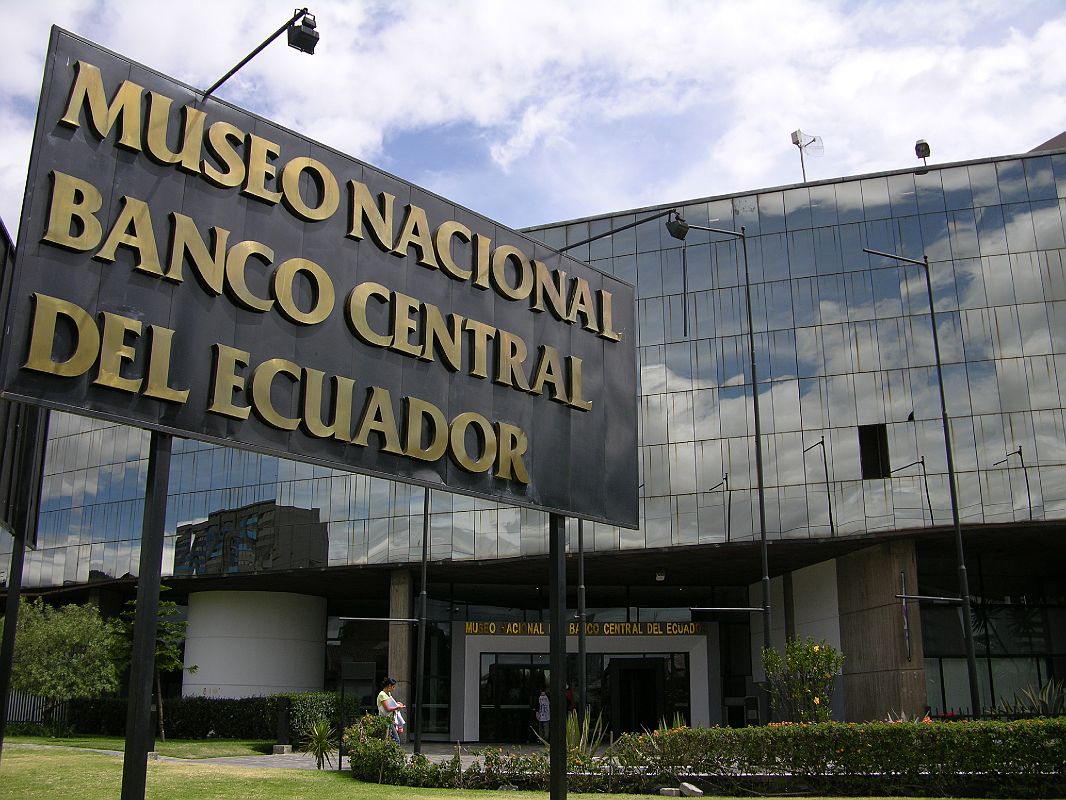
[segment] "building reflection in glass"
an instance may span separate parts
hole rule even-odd
[[[326,565],[328,544],[327,526],[319,520],[319,510],[277,505],[274,501],[263,501],[239,508],[214,511],[202,522],[185,524],[178,527],[175,548],[174,575],[180,577],[283,570],[308,567],[322,567]]]

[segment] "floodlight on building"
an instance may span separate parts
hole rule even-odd
[[[288,25],[287,30],[288,46],[307,54],[313,54],[321,35],[316,30],[317,26],[315,17],[305,9],[297,10],[293,22]],[[295,18],[299,18],[300,25],[295,24]]]
[[[668,231],[673,238],[684,241],[690,228],[678,211],[673,210],[667,220],[666,225]]]
[[[927,159],[931,154],[931,149],[929,143],[923,139],[918,139],[915,144],[915,155],[923,160],[923,164],[927,164]]]

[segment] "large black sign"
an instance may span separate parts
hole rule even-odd
[[[442,198],[200,92],[54,28],[37,122],[2,354],[2,391],[9,397],[205,440],[631,527],[637,524],[635,325],[632,287]]]

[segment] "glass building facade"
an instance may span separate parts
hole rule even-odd
[[[639,530],[586,524],[585,549],[601,553],[759,541],[752,392],[757,392],[761,416],[767,532],[770,540],[850,540],[903,533],[918,543],[920,589],[951,595],[954,563],[922,550],[923,533],[951,525],[951,516],[928,297],[921,269],[864,252],[864,247],[929,260],[958,484],[960,517],[966,532],[1034,530],[1061,541],[1066,502],[1066,151],[872,175],[690,202],[676,206],[690,224],[746,231],[757,383],[752,381],[747,325],[744,251],[736,237],[692,229],[684,243],[669,236],[661,217],[570,250],[570,254],[637,286],[641,474]],[[190,441],[175,441],[167,514],[164,575],[197,576],[418,562],[421,552],[423,489],[392,482]],[[26,586],[57,587],[136,574],[149,434],[126,427],[53,412],[36,551],[26,554]],[[1011,563],[987,561],[973,590],[985,638],[979,642],[989,700],[1027,684],[1066,674],[1066,579],[1013,579],[1004,570],[1026,571],[1026,558],[1040,559],[1038,542]],[[434,491],[431,518],[431,559],[486,561],[547,554],[546,514]],[[961,633],[946,610],[922,609],[930,706],[950,710],[966,692]],[[668,205],[531,229],[528,234],[557,249],[672,208]]]

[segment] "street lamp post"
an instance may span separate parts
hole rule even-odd
[[[728,482],[728,473],[723,473],[722,479],[719,483],[707,490],[708,493],[713,492],[722,487],[726,495],[725,507],[726,529],[726,542],[731,542],[731,491]]]
[[[414,754],[422,753],[423,714],[427,683],[426,679],[425,658],[427,615],[427,565],[429,549],[431,494],[431,489],[427,487],[424,492],[423,523],[421,557],[421,586],[419,600],[418,634],[416,672],[417,677],[414,708]]]
[[[586,625],[587,620],[584,563],[584,541],[583,520],[578,519],[578,651],[579,666],[576,678],[579,702],[578,707],[579,720],[583,723],[587,712],[586,697],[587,693],[586,654],[587,656]],[[561,253],[652,221],[676,213],[673,209],[659,212],[563,246],[557,249]],[[686,319],[686,336],[687,334],[687,317]]]
[[[835,524],[833,515],[832,498],[832,492],[829,478],[825,445],[825,438],[823,435],[820,440],[803,449],[804,454],[816,447],[820,447],[821,449],[826,488],[828,509],[828,515],[831,537],[836,537]]]
[[[971,611],[970,595],[961,529],[954,463],[942,370],[942,366],[928,256],[924,254],[922,261],[890,253],[863,248],[866,253],[892,259],[896,261],[921,267],[924,275],[930,312],[937,382],[939,392],[942,428],[949,485],[949,493],[955,540],[959,592],[963,616],[963,624],[971,705],[971,712],[975,717],[980,715],[981,709]]]
[[[745,225],[738,230],[718,228],[687,223],[678,211],[674,210],[667,220],[666,226],[671,236],[683,242],[690,229],[702,230],[738,238],[741,242],[744,265],[744,277],[750,365],[752,384],[757,493],[759,513],[762,575],[761,581],[762,589],[763,639],[765,649],[771,649],[770,581],[768,573],[768,549],[766,525],[764,469],[763,464],[760,409],[751,296],[750,275]],[[764,722],[768,720],[768,709],[761,709]]]
[[[896,473],[914,466],[920,466],[920,471],[922,476],[927,505],[929,513],[931,526],[935,524],[935,520],[932,508],[928,482],[928,478],[924,454],[915,461],[892,470],[887,474],[890,476]],[[924,523],[924,509],[923,511],[923,525]]]
[[[1018,456],[1024,476],[1027,494],[1027,499],[1029,511],[1028,517],[1031,522],[1033,518],[1032,502],[1030,486],[1027,469],[1024,458],[1022,446],[1020,444],[1016,450],[1006,454],[1005,458],[993,463],[992,467],[1005,463],[1013,456]]]

